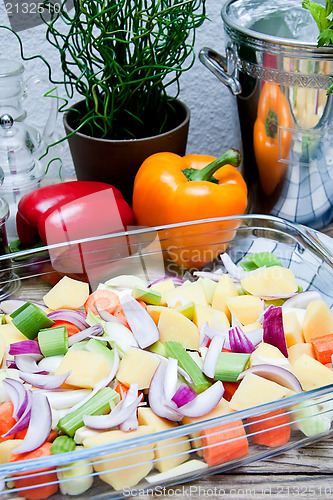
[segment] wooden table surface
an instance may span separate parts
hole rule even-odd
[[[281,455],[266,460],[254,462],[248,466],[236,469],[226,473],[211,475],[193,482],[167,488],[161,487],[156,491],[146,495],[137,492],[140,499],[151,500],[156,497],[163,499],[172,498],[179,500],[191,499],[196,500],[207,498],[211,499],[246,500],[281,499],[285,500],[310,498],[318,500],[323,499],[333,499],[333,437],[332,437],[303,448],[289,451]],[[333,224],[321,231],[333,238]]]

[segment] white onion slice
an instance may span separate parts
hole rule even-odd
[[[43,375],[35,373],[20,372],[20,377],[21,379],[37,388],[50,390],[58,388],[63,384],[70,374],[72,372],[70,371],[63,374],[57,375]]]
[[[194,270],[193,275],[197,277],[207,278],[217,282],[219,281],[223,273],[221,269],[217,269],[216,271],[195,271]]]
[[[216,334],[212,339],[205,357],[204,359],[202,372],[208,377],[213,379],[214,377],[218,358],[222,350],[225,340],[224,338]]]
[[[221,253],[220,257],[225,268],[228,273],[233,280],[238,282],[246,276],[248,275],[248,272],[243,269],[235,264],[227,253]]]
[[[171,400],[175,393],[177,388],[178,374],[178,363],[177,359],[173,358],[169,358],[167,364],[165,373],[164,390],[165,397],[167,401]]]
[[[104,331],[103,326],[100,324],[96,324],[79,332],[75,334],[70,336],[68,339],[68,343],[69,347],[73,345],[73,344],[85,339],[91,335],[99,335],[103,333]]]
[[[103,321],[109,322],[113,323],[112,322],[120,323],[124,325],[125,324],[124,322],[107,311],[104,310],[96,306],[96,309],[99,315]]]
[[[298,393],[303,392],[302,386],[296,376],[286,369],[278,366],[274,366],[269,364],[263,364],[259,365],[253,366],[244,371],[239,375],[238,380],[243,379],[248,373],[252,373],[277,383],[289,389]]]
[[[220,401],[224,393],[224,389],[223,385],[221,381],[217,381],[211,386],[207,389],[201,393],[197,395],[197,397],[188,403],[178,408],[178,410],[183,416],[192,417],[200,417],[205,415],[212,411],[217,405]]]
[[[179,421],[184,417],[180,413],[171,407],[173,403],[175,408],[177,408],[176,404],[171,401],[167,401],[165,396],[164,389],[164,382],[167,365],[167,360],[161,360],[151,380],[148,394],[148,398],[150,406],[153,412],[157,415],[163,418],[173,421]]]
[[[54,389],[52,390],[38,390],[41,392],[47,397],[52,408],[56,410],[68,409],[72,410],[73,405],[79,404],[81,405],[83,400],[93,392],[89,389]]]
[[[127,294],[120,299],[121,304],[127,321],[137,342],[142,349],[148,347],[159,340],[159,331],[152,317],[140,303],[135,299],[131,295]]]
[[[312,291],[306,291],[295,294],[294,296],[285,301],[282,307],[284,309],[289,307],[292,308],[306,309],[310,302],[317,300],[319,300],[322,298],[319,292],[314,290]]]
[[[123,406],[123,400],[118,403],[114,409],[110,413],[106,415],[87,415],[83,416],[83,421],[85,426],[95,429],[109,429],[119,425],[128,419],[136,409],[142,398],[142,394],[126,407]]]
[[[0,302],[0,310],[5,314],[10,314],[23,305],[26,304],[27,300],[21,299],[7,299]],[[49,312],[49,308],[48,308],[43,304],[36,302],[32,301],[28,301],[31,303],[35,305],[45,312]]]
[[[37,391],[32,393],[31,415],[27,432],[25,437],[20,445],[12,450],[13,453],[25,453],[36,449],[44,443],[49,435],[52,425],[52,414],[50,405],[45,395]]]
[[[134,430],[138,428],[138,421],[136,407],[131,415],[123,422],[119,426],[120,430],[127,432]],[[130,386],[122,402],[123,408],[127,407],[136,401],[138,397],[138,384],[133,382]],[[141,395],[141,399],[144,397]]]
[[[26,354],[23,354],[19,355],[15,355],[14,358],[15,363],[18,369],[21,371],[29,373],[38,373],[43,371],[43,369],[37,365],[36,361],[39,361],[43,359],[43,355],[34,354],[36,355]]]

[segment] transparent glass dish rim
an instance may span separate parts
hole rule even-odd
[[[57,467],[72,463],[78,460],[90,459],[131,449],[144,445],[177,437],[185,436],[212,427],[272,411],[333,393],[333,384],[332,384],[248,409],[209,419],[176,427],[171,429],[136,438],[127,439],[123,441],[92,448],[23,461],[0,465],[0,476],[4,477],[20,472],[32,471],[41,467]],[[332,268],[332,278],[333,276],[333,255],[323,242],[316,237],[316,233],[309,228],[269,215],[247,214],[242,216],[220,217],[146,228],[141,228],[90,238],[83,239],[26,250],[7,255],[0,256],[0,263],[16,257],[27,257],[31,254],[42,253],[54,248],[88,242],[148,233],[176,228],[182,228],[229,220],[240,221],[249,229],[271,229],[281,234],[285,234],[299,242],[304,244]],[[195,472],[195,478],[215,472],[226,470],[238,466],[281,453],[285,450],[298,447],[297,443],[292,442],[276,450],[272,448],[261,453],[238,460],[236,465],[230,467],[227,463]],[[331,429],[330,433],[302,439],[300,446],[314,442],[330,435],[333,431]],[[173,481],[178,483],[185,480],[193,479],[193,474],[188,477],[177,476]],[[153,488],[152,484],[149,488]]]

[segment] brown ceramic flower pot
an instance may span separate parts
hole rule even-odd
[[[140,139],[118,140],[113,140],[94,138],[79,132],[76,133],[68,139],[77,179],[99,181],[108,183],[118,188],[131,205],[134,179],[137,171],[144,160],[149,156],[158,152],[172,152],[183,156],[186,152],[186,148],[190,116],[190,110],[185,104],[178,100],[174,102],[177,110],[177,122],[170,123],[168,131],[159,135]],[[67,135],[75,130],[74,122],[75,112],[68,110],[64,116],[64,124]],[[72,107],[79,110],[85,102],[81,101]]]

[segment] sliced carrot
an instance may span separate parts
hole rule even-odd
[[[204,459],[208,466],[210,467],[241,458],[248,455],[248,442],[243,424],[241,420],[238,420],[214,427],[202,430],[203,443],[204,447],[203,452]]]
[[[79,332],[81,330],[75,325],[67,321],[61,320],[55,320],[54,324],[50,327],[52,328],[61,326],[65,326],[69,337]]]
[[[331,357],[333,353],[333,334],[326,335],[314,338],[311,339],[311,343],[313,347],[315,358],[324,365],[331,362]]]
[[[231,382],[223,381],[224,391],[225,389],[223,397],[228,401],[230,401],[233,395],[236,391],[240,383],[241,382]]]
[[[247,420],[249,425],[249,429],[252,435],[252,441],[258,444],[273,447],[284,445],[289,441],[291,431],[290,428],[290,420],[284,408],[282,408],[257,416],[249,417]]]
[[[117,294],[108,289],[98,289],[90,294],[83,306],[87,314],[90,308],[93,314],[98,315],[97,307],[111,314],[115,311],[116,307],[120,305],[120,301]]]
[[[121,400],[126,395],[129,389],[130,388],[126,386],[120,382],[118,382],[115,388],[115,390],[119,395]]]
[[[3,402],[0,406],[0,436],[1,436],[7,432],[15,425],[17,421],[13,418],[13,403],[10,401],[5,401],[7,402]],[[0,438],[0,442],[2,442],[10,439],[14,439],[15,435],[14,434],[5,438]]]
[[[58,491],[58,484],[46,484],[57,481],[57,474],[54,468],[44,468],[36,470],[16,473],[12,476],[21,476],[25,475],[29,476],[19,479],[14,479],[15,488],[29,488],[29,489],[18,491],[19,496],[26,498],[29,500],[42,500],[47,498]],[[27,453],[19,454],[13,454],[10,461],[13,462],[38,458],[52,455],[50,449],[52,443],[45,442],[37,449]],[[36,474],[42,472],[47,472],[44,474],[37,477]]]

